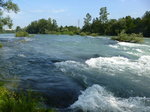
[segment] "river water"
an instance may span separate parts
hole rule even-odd
[[[69,112],[76,112],[80,111],[89,112],[150,112],[150,39],[145,39],[145,43],[139,44],[113,41],[108,37],[98,37],[96,38],[88,36],[83,37],[79,36],[55,35],[36,35],[31,38],[15,38],[13,34],[0,34],[0,40],[4,45],[4,47],[0,49],[0,80],[7,82],[5,86],[10,89],[15,90],[31,90],[41,94],[45,98],[45,102],[48,106],[56,108],[60,111]]]

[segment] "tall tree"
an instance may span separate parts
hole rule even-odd
[[[88,13],[87,13],[85,18],[84,19],[84,25],[82,31],[86,32],[90,32],[91,28],[91,23],[90,23],[92,19],[92,16]]]
[[[109,13],[107,11],[107,7],[102,7],[100,10],[100,14],[99,12],[100,16],[101,17],[99,17],[101,22],[104,23],[106,23],[108,21],[108,17]]]

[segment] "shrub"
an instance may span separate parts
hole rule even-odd
[[[90,36],[94,36],[95,37],[99,35],[96,33],[91,33]]]
[[[0,42],[0,48],[4,47],[3,46],[2,42],[1,44]]]
[[[126,34],[125,31],[123,31],[119,34],[117,35],[119,36],[115,36],[111,38],[111,39],[124,42],[138,43],[139,43],[144,41],[143,36],[140,32],[140,34],[131,33],[133,34]]]
[[[20,31],[15,33],[17,34],[14,36],[19,37],[29,37],[29,34],[26,32],[24,31]]]
[[[83,32],[81,32],[80,35],[83,36],[87,36],[87,33]]]

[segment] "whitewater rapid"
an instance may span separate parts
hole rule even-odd
[[[84,62],[68,61],[61,62],[54,64],[63,72],[69,72],[70,75],[74,77],[79,77],[80,72],[92,72],[96,70],[97,71],[105,73],[112,76],[118,75],[122,75],[121,77],[123,78],[127,71],[131,74],[127,74],[131,80],[132,82],[136,81],[136,76],[148,78],[150,78],[150,56],[142,56],[136,60],[132,60],[124,57],[119,56],[117,57],[103,57],[93,58],[89,59]],[[106,89],[106,88],[101,86],[98,84],[93,84],[92,86],[81,92],[81,95],[79,96],[77,101],[68,108],[70,108],[77,112],[81,110],[84,112],[149,112],[150,110],[150,98],[148,97],[139,97],[139,96],[124,98],[116,96],[111,92]],[[83,80],[83,82],[88,84],[87,79],[89,79],[85,76],[81,76],[80,74],[80,80]]]
[[[115,75],[117,71],[118,72],[121,74],[121,72],[129,71],[134,74],[136,75],[150,77],[150,56],[141,56],[138,60],[134,60],[134,61],[127,58],[121,57],[106,57],[92,58],[86,61],[85,63],[90,67],[98,69],[106,72],[110,74],[111,75]]]
[[[131,97],[126,99],[124,98],[115,97],[112,93],[108,91],[103,87],[99,85],[96,84],[88,88],[84,91],[82,91],[82,93],[79,97],[77,101],[72,105],[69,107],[75,110],[81,109],[82,110],[85,112],[149,112],[150,110],[150,98],[140,97]]]

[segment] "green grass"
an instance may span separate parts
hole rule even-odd
[[[141,34],[137,34],[133,33],[131,34],[127,34],[123,31],[119,34],[117,35],[119,36],[115,36],[110,39],[115,40],[123,42],[127,42],[136,43],[140,43],[144,41],[143,35]]]
[[[12,92],[7,89],[3,87],[0,87],[0,112],[55,112],[53,111],[55,110],[51,109],[38,108],[42,106],[38,106],[41,105],[37,99],[33,98],[31,94],[30,93],[28,94],[23,93],[21,94],[17,94],[13,92]]]
[[[16,32],[15,36],[18,37],[30,37],[28,33],[24,31],[18,31],[20,32]]]

